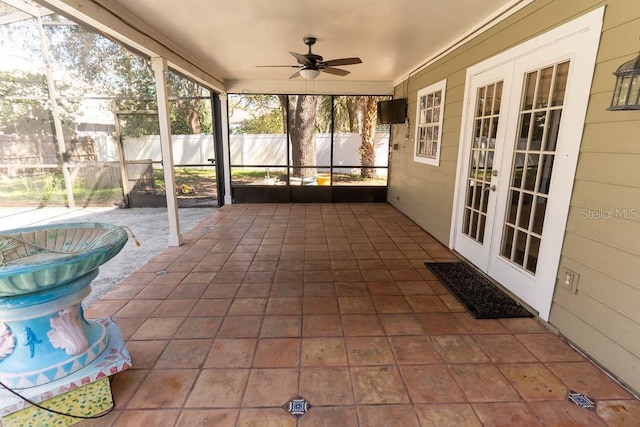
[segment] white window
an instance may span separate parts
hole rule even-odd
[[[438,166],[440,158],[441,141],[446,79],[421,89],[417,94],[416,127],[414,154],[414,161],[427,164]]]

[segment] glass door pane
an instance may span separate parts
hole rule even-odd
[[[487,218],[488,201],[491,189],[491,182],[501,101],[502,95],[502,81],[478,88],[477,96],[477,104],[475,109],[472,142],[463,218],[463,234],[480,243],[484,243]]]
[[[535,275],[542,235],[560,124],[569,65],[568,61],[530,72],[525,78],[522,103],[512,166],[506,218],[502,231],[502,241],[500,247],[500,255]]]

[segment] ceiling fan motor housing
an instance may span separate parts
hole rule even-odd
[[[310,64],[302,64],[308,69],[318,69],[320,64],[319,63],[323,61],[323,57],[319,55],[312,53],[311,48],[316,42],[318,38],[312,37],[304,37],[303,40],[306,45],[310,47],[308,52],[309,53],[302,55],[307,58]]]

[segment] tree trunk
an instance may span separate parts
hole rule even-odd
[[[349,131],[352,133],[357,133],[359,129],[358,117],[359,103],[357,97],[349,96],[346,101],[346,105],[349,123]]]
[[[278,98],[280,103],[280,107],[282,114],[283,125],[283,129],[286,133],[287,130],[290,126],[290,114],[288,114],[287,105],[287,95],[277,95]]]
[[[373,96],[366,96],[364,102],[363,121],[361,137],[360,156],[361,154],[361,176],[367,178],[375,178],[375,168],[373,168],[375,161],[375,149],[374,142],[377,113],[377,97]]]
[[[289,133],[291,141],[291,156],[294,168],[293,175],[297,177],[304,178],[315,176],[317,172],[315,167],[316,161],[316,146],[314,134],[314,126],[316,115],[316,110],[318,97],[310,95],[289,96]]]
[[[190,129],[192,134],[201,134],[200,112],[202,107],[202,100],[195,100],[190,103],[191,107],[188,113],[188,121]]]

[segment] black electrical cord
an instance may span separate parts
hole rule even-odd
[[[105,412],[101,414],[92,416],[86,416],[69,414],[51,409],[43,406],[33,401],[28,398],[23,396],[10,388],[0,381],[0,385],[5,389],[13,394],[19,398],[36,407],[45,411],[59,415],[73,418],[84,419],[94,419],[103,417],[109,414],[113,411],[115,407],[115,403]],[[112,403],[113,401],[113,394],[111,391]]]

